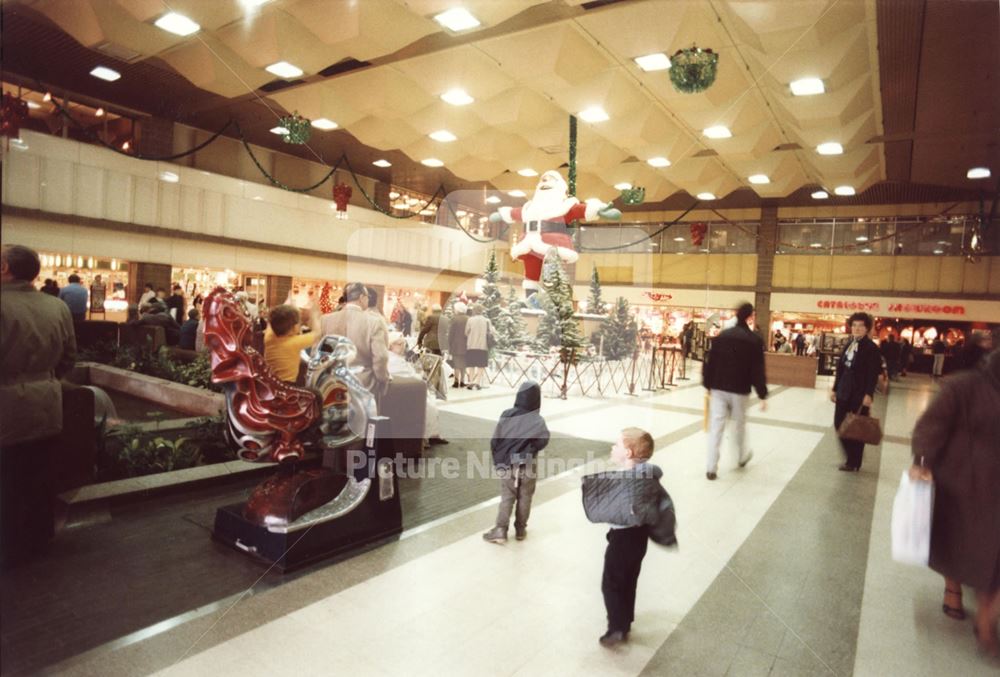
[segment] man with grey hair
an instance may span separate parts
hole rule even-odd
[[[368,295],[366,287],[359,281],[347,285],[344,292],[345,304],[343,308],[335,312],[323,315],[321,319],[319,336],[334,335],[343,336],[351,340],[356,348],[356,355],[350,366],[362,368],[357,374],[359,380],[376,398],[380,398],[385,391],[391,378],[388,370],[388,342],[385,322],[379,317],[373,314],[364,312],[368,306]]]
[[[62,430],[62,391],[59,378],[72,369],[76,356],[76,344],[72,316],[66,303],[34,289],[33,282],[41,269],[37,252],[21,245],[4,245],[0,254],[0,401],[0,552],[4,566],[16,564],[42,548],[53,534],[53,497],[50,484],[52,447],[56,437]]]

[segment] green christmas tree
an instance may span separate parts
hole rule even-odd
[[[602,299],[601,294],[601,286],[596,263],[593,267],[590,284],[590,294],[588,299],[587,310],[588,314],[593,314],[602,315],[606,313],[605,304]]]
[[[525,304],[520,300],[514,287],[509,287],[506,303],[501,309],[496,325],[498,335],[497,348],[501,350],[515,351],[531,340],[527,337],[526,324],[521,312]]]
[[[555,248],[551,248],[544,259],[540,283],[543,291],[540,308],[547,313],[541,318],[536,336],[536,348],[541,352],[546,352],[553,346],[560,347],[560,359],[564,362],[572,361],[582,350],[585,343],[578,321],[574,316],[572,301],[572,288]]]
[[[500,272],[497,264],[495,250],[491,250],[485,271],[483,276],[485,284],[479,301],[483,307],[484,314],[493,326],[497,329],[502,309],[502,297],[497,283],[500,278]]]
[[[605,318],[599,331],[595,333],[594,338],[595,344],[599,346],[603,339],[603,354],[606,360],[615,360],[626,359],[632,356],[637,345],[638,326],[630,311],[628,301],[623,297],[619,297],[616,301],[615,305],[610,314]]]

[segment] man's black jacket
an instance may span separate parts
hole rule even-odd
[[[725,330],[712,340],[712,345],[703,369],[703,386],[710,390],[720,390],[740,394],[749,394],[752,386],[760,399],[765,400],[768,394],[765,378],[763,341],[744,323],[738,323],[735,327]]]

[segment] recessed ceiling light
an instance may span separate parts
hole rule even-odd
[[[485,202],[491,204],[496,204],[501,202],[502,201],[500,197],[494,195],[486,198]]]
[[[708,201],[715,200],[716,196],[712,193],[708,192],[702,192],[697,194],[697,199],[704,201]]]
[[[605,121],[609,119],[608,115],[600,106],[594,106],[579,112],[578,117],[586,122],[593,123]]]
[[[707,128],[703,130],[703,135],[708,138],[715,139],[731,138],[732,134],[731,132],[726,126],[718,125]]]
[[[121,78],[121,74],[114,70],[104,66],[98,66],[90,71],[90,75],[109,82],[113,82]]]
[[[860,249],[861,253],[869,254],[872,253],[873,250],[867,247]]]
[[[371,164],[383,168],[391,167],[392,163],[384,159],[378,159]]]
[[[530,168],[525,168],[517,171],[518,174],[524,177],[533,177],[538,176],[538,172]]]
[[[655,157],[647,160],[647,163],[651,166],[659,168],[670,166],[670,162],[667,158],[663,157]]]
[[[282,126],[277,126],[270,129],[269,132],[279,135],[286,135],[289,133],[288,129]]]
[[[855,195],[855,189],[851,186],[839,186],[834,189],[834,193],[839,196],[851,196]]]
[[[433,140],[446,143],[455,141],[458,138],[453,134],[446,130],[438,130],[428,135]]]
[[[619,191],[628,190],[632,188],[632,184],[625,182],[614,184],[614,188]]]
[[[767,175],[759,174],[748,176],[748,181],[752,184],[766,184],[770,183],[770,179]]]
[[[836,142],[825,142],[816,147],[817,152],[822,155],[838,155],[843,153],[843,148],[841,144]]]
[[[827,199],[830,195],[824,190],[818,190],[810,194],[813,199]]]
[[[811,249],[812,248],[822,248],[824,244],[817,242],[815,242],[810,244]]]
[[[855,238],[857,242],[866,242],[870,239],[865,235],[860,235]]]
[[[944,254],[944,251],[940,249],[936,249],[932,252],[936,255],[940,255]]]
[[[469,11],[461,7],[455,7],[433,17],[438,23],[449,30],[456,32],[472,29],[481,25],[480,21],[475,18]]]
[[[643,71],[649,72],[663,70],[671,68],[671,63],[669,57],[663,53],[655,53],[638,57],[633,60]]]
[[[968,170],[967,174],[967,178],[972,179],[977,179],[988,178],[991,176],[991,172],[989,168],[983,167],[976,167]]]
[[[52,98],[51,92],[46,92],[44,96],[43,97],[43,101],[45,102],[49,102],[53,99]]]
[[[316,128],[325,131],[336,129],[339,126],[334,122],[326,118],[318,118],[318,119],[311,121],[311,125]]]
[[[448,91],[441,95],[441,99],[447,103],[457,106],[467,105],[473,103],[475,99],[465,92],[464,90],[456,88]]]
[[[526,195],[525,191],[519,190],[510,190],[512,191],[508,191],[508,195],[512,197],[525,197]]]
[[[33,101],[28,101],[26,102],[29,109],[40,109],[41,105]]]
[[[303,70],[285,61],[280,61],[266,67],[265,70],[279,77],[286,79],[299,77],[299,76],[303,75]]]
[[[428,158],[421,161],[422,164],[429,167],[441,167],[445,164],[441,160],[434,158]]]
[[[168,171],[161,171],[159,175],[160,180],[167,182],[173,183],[177,183],[179,180],[179,176],[177,173]]]
[[[255,201],[261,201],[264,199],[260,196],[258,195],[251,198]]]
[[[804,78],[790,83],[790,88],[793,95],[798,96],[807,96],[821,94],[825,92],[824,82],[818,78]]]
[[[272,0],[240,0],[241,3],[252,8],[258,7],[266,4]]]
[[[175,12],[171,12],[159,18],[154,25],[168,32],[181,36],[188,36],[200,30],[200,25],[184,15]]]
[[[102,106],[95,110],[95,117],[102,117],[105,115],[105,111]]]
[[[684,242],[685,240],[686,239],[682,236],[677,236],[672,239],[676,242]]]

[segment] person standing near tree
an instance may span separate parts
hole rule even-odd
[[[834,427],[837,431],[849,412],[867,415],[873,402],[874,391],[881,371],[881,356],[878,349],[868,335],[873,325],[872,316],[859,311],[848,318],[847,324],[852,337],[837,361],[835,378],[830,398],[835,404]],[[846,457],[846,462],[838,467],[841,472],[858,472],[862,464],[864,447],[864,442],[839,438]]]
[[[717,479],[721,440],[727,419],[733,419],[733,438],[736,448],[739,467],[745,467],[753,457],[753,452],[746,448],[745,416],[751,388],[755,390],[761,401],[761,411],[766,411],[768,393],[765,375],[764,356],[765,348],[763,340],[749,328],[749,322],[754,316],[754,307],[749,303],[744,303],[736,311],[736,325],[724,331],[714,338],[703,369],[703,384],[709,394],[710,425],[706,469],[707,480]]]
[[[466,304],[460,301],[454,304],[453,309],[454,313],[448,325],[448,348],[455,373],[455,382],[451,385],[455,387],[465,387],[469,384],[466,381],[467,338],[465,329],[469,318],[467,314],[468,308]]]
[[[433,354],[440,356],[441,352],[439,333],[439,329],[442,309],[440,304],[433,304],[432,308],[430,313],[424,316],[420,324],[420,330],[417,341],[417,345],[423,347]]]
[[[76,345],[73,322],[69,308],[64,302],[35,290],[32,284],[41,267],[37,252],[19,245],[4,245],[0,254],[0,394],[0,556],[4,567],[20,563],[45,546],[53,534],[53,494],[50,484],[52,447],[62,428],[62,390],[59,379],[75,365]]]

